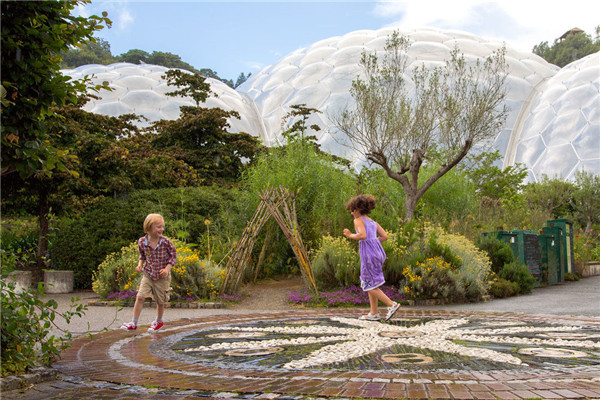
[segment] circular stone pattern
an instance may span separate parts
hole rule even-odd
[[[506,398],[519,398],[518,390],[536,390],[542,383],[547,391],[562,391],[567,385],[573,398],[585,398],[587,393],[600,393],[600,319],[587,317],[491,313],[401,309],[389,323],[358,320],[365,310],[295,310],[291,312],[212,316],[170,322],[158,333],[112,331],[76,339],[53,367],[66,376],[79,377],[115,383],[173,389],[246,393],[266,393],[320,397],[367,398],[411,398],[409,386],[417,384],[426,393],[438,393],[441,387],[451,399],[451,389],[461,386],[465,396],[493,398],[493,384],[507,389]],[[369,390],[376,386],[377,396]],[[523,324],[510,323],[517,320]]]
[[[393,319],[387,323],[361,320],[343,315],[307,319],[283,319],[271,321],[257,321],[193,330],[164,345],[169,350],[163,354],[171,359],[232,369],[285,370],[333,370],[337,371],[366,370],[388,370],[392,368],[427,370],[512,370],[522,368],[549,366],[548,358],[560,359],[558,363],[570,368],[600,365],[598,354],[600,347],[599,331],[583,330],[578,326],[498,319],[430,317]],[[540,351],[526,350],[543,346]]]

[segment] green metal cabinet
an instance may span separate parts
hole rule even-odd
[[[564,267],[562,263],[560,240],[560,229],[555,227],[546,227],[538,237],[540,246],[540,258],[542,275],[546,277],[546,282],[543,278],[541,282],[551,285],[563,282],[564,280]]]
[[[553,229],[557,229],[559,232],[559,239],[558,243],[560,247],[561,267],[562,267],[563,277],[565,273],[573,273],[573,257],[574,253],[573,246],[573,222],[567,219],[556,219],[552,220],[548,220],[544,228],[544,231]]]

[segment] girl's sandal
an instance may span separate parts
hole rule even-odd
[[[369,314],[359,317],[360,320],[379,321],[381,318],[379,313],[372,315],[370,312]]]

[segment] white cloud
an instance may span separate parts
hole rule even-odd
[[[387,0],[378,2],[374,9],[374,14],[385,18],[398,17],[397,21],[391,25],[408,29],[426,26],[467,31],[482,36],[501,40],[520,50],[531,51],[534,45],[544,41],[551,43],[569,29],[577,27],[593,36],[595,27],[600,24],[600,2],[591,2],[584,0],[572,0],[568,2],[553,0],[543,2],[530,0],[506,1],[459,0],[450,2],[446,0],[426,0],[420,1]]]
[[[128,28],[132,25],[134,24],[135,20],[130,11],[127,7],[125,7],[117,11],[117,19],[115,23],[115,27],[120,30],[124,30]]]
[[[112,22],[112,27],[120,31],[125,30],[132,26],[135,21],[135,19],[131,12],[130,8],[129,1],[122,1],[118,2],[108,1],[99,1],[83,6],[80,5],[75,8],[74,14],[86,17],[93,15],[101,15],[103,11],[108,12],[108,17]]]
[[[251,61],[244,61],[243,64],[245,67],[250,69],[253,73],[257,71],[258,71],[264,67],[265,67],[265,64],[261,62]]]

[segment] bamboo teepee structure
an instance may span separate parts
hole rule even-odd
[[[290,244],[298,262],[305,284],[318,292],[312,268],[298,228],[295,205],[297,194],[281,186],[277,188],[266,188],[259,196],[261,201],[237,244],[234,252],[229,259],[225,269],[226,273],[221,286],[221,293],[234,293],[238,288],[258,234],[266,222],[272,217],[276,220]]]

